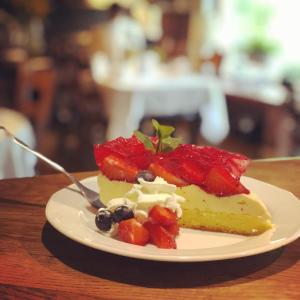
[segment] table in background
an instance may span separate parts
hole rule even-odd
[[[288,95],[286,89],[281,85],[277,83],[251,83],[251,81],[234,80],[230,81],[223,81],[223,87],[228,103],[228,107],[230,118],[231,131],[237,130],[247,134],[256,127],[260,127],[261,133],[261,145],[260,156],[264,157],[277,156],[287,156],[292,153],[293,139],[293,132],[295,125],[290,111],[288,107]]]
[[[155,76],[138,76],[118,78],[98,82],[100,90],[104,96],[104,100],[107,108],[108,122],[107,139],[109,140],[120,136],[129,137],[138,128],[143,117],[172,116],[194,114],[199,114],[201,119],[199,131],[202,136],[209,142],[213,144],[218,144],[229,134],[229,125],[226,101],[222,88],[217,78],[203,76],[198,74],[194,75],[169,75],[157,73]]]
[[[300,239],[284,247],[270,252],[249,257],[222,261],[191,263],[172,263],[147,261],[118,256],[87,247],[69,239],[54,229],[45,219],[45,207],[48,200],[53,193],[69,184],[68,179],[62,174],[29,178],[0,180],[0,293],[4,299],[71,299],[187,299],[296,299],[300,299]],[[253,162],[249,167],[246,175],[251,176],[286,189],[300,197],[300,158]],[[77,174],[78,179],[96,175],[97,172]]]
[[[9,138],[5,135],[4,131],[0,130],[0,179],[7,178],[20,177],[33,176],[35,172],[36,157],[34,156],[17,145]],[[32,148],[34,148],[36,141],[34,132],[32,126],[27,118],[23,115],[16,111],[9,109],[0,107],[0,125],[5,127],[13,134],[20,139],[26,143]]]

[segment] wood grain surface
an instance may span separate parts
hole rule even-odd
[[[173,263],[138,260],[114,255],[90,248],[74,242],[58,232],[45,219],[45,206],[49,198],[53,193],[69,184],[68,180],[62,175],[50,175],[37,177],[6,180],[0,181],[0,299],[168,299],[300,299],[300,239],[281,249],[250,257],[223,261],[196,263]],[[247,175],[260,179],[286,189],[300,197],[300,159],[287,160],[253,162],[247,171]],[[96,175],[96,172],[75,174],[80,178]]]

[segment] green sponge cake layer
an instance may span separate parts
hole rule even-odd
[[[206,211],[202,211],[198,209],[188,210],[183,208],[183,213],[182,217],[178,223],[183,227],[198,229],[221,232],[232,233],[246,235],[257,235],[273,227],[271,223],[258,216],[245,215],[241,215],[234,213],[227,213]]]
[[[132,183],[114,180],[109,180],[105,175],[101,174],[98,177],[98,182],[100,197],[101,201],[106,205],[111,199],[116,198],[124,197],[124,195],[130,191],[133,185]]]

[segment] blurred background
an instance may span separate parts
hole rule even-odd
[[[93,155],[93,144],[103,142],[121,135],[129,137],[133,129],[138,128],[152,135],[151,118],[175,126],[177,135],[182,137],[183,142],[217,146],[227,150],[241,152],[253,159],[261,158],[300,155],[300,44],[298,37],[300,2],[291,0],[131,0],[0,0],[0,122],[29,144],[54,160],[62,164],[70,171],[96,170]],[[17,152],[4,136],[0,136],[0,178],[52,173],[51,169]]]

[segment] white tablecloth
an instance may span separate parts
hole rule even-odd
[[[98,83],[103,93],[109,119],[107,138],[108,140],[113,139],[119,136],[129,137],[138,126],[143,117],[148,116],[173,116],[171,115],[198,113],[201,118],[200,133],[207,141],[213,144],[218,144],[229,134],[229,122],[225,97],[220,83],[217,78],[202,76],[197,74],[180,76],[147,78],[143,77],[129,78],[120,80],[107,80]]]
[[[26,151],[18,145],[13,142],[10,138],[6,136],[2,129],[0,131],[0,179],[8,178],[21,177],[27,177],[32,176],[36,173],[34,169],[36,162],[36,157]],[[4,108],[0,108],[0,125],[4,126],[12,133],[31,147],[35,148],[35,136],[32,127],[30,123],[24,116],[17,112],[9,109]]]

